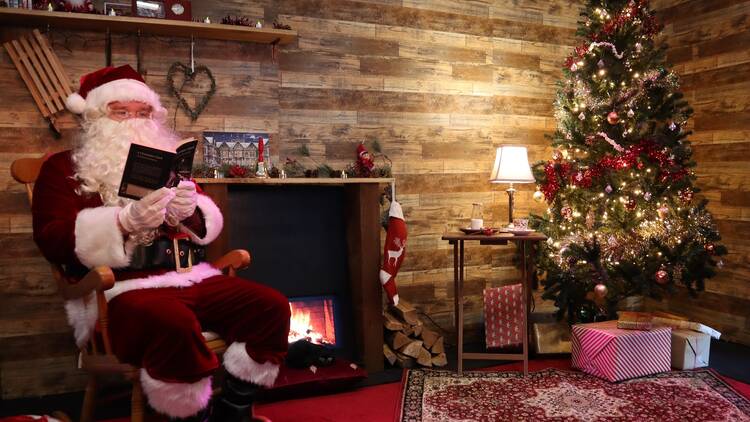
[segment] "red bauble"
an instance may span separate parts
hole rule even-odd
[[[688,188],[685,189],[678,192],[678,196],[684,203],[688,203],[692,201],[693,197],[693,193],[692,189]]]
[[[636,208],[637,202],[632,198],[628,198],[625,204],[626,208],[630,211],[634,210]]]
[[[706,250],[708,253],[713,254],[715,250],[715,245],[712,243],[708,243],[704,246]]]
[[[619,116],[617,112],[615,111],[611,111],[607,116],[607,120],[609,124],[614,125],[618,123],[619,123]]]
[[[554,150],[552,154],[552,156],[553,160],[558,162],[562,160],[563,156],[562,152],[559,150]]]
[[[661,269],[656,272],[655,277],[656,282],[663,285],[667,283],[668,283],[669,279],[668,272],[663,269]]]
[[[608,290],[607,286],[603,284],[597,284],[594,289],[595,294],[597,297],[602,299],[606,297]]]

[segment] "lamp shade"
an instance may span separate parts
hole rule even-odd
[[[490,182],[495,183],[531,183],[535,181],[530,168],[528,160],[526,147],[518,146],[503,146],[497,148],[495,161],[491,175]]]

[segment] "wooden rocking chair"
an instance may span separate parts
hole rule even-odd
[[[120,362],[112,351],[108,327],[107,304],[104,293],[115,285],[114,275],[110,267],[102,266],[91,269],[79,282],[72,282],[67,279],[59,265],[51,264],[52,273],[57,283],[59,291],[64,300],[69,300],[87,297],[91,292],[95,292],[98,313],[97,328],[86,346],[80,349],[80,367],[90,375],[86,388],[81,413],[80,422],[92,422],[95,408],[97,377],[107,374],[120,374],[132,383],[131,410],[131,422],[143,422],[145,413],[143,393],[139,377],[140,368]],[[33,186],[39,174],[42,165],[48,155],[37,158],[23,158],[15,160],[11,166],[11,174],[14,179],[26,186],[30,206],[33,198]],[[247,267],[250,263],[250,254],[245,250],[238,249],[230,252],[213,262],[213,266],[234,277],[237,270]],[[215,354],[222,354],[226,348],[225,342],[213,332],[203,332],[207,345]]]

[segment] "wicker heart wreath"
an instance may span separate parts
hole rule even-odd
[[[190,116],[192,121],[195,121],[205,108],[209,101],[216,91],[216,82],[211,72],[206,66],[202,65],[197,66],[193,69],[179,62],[176,62],[172,64],[167,73],[167,86],[170,94],[177,98],[178,102],[178,106],[184,109],[186,113]],[[204,74],[209,78],[211,85],[209,89],[200,100],[196,104],[194,108],[191,108],[183,96],[182,91],[186,84],[194,82],[199,74]],[[174,77],[181,73],[185,76],[179,88],[175,88]]]

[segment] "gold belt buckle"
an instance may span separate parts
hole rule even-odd
[[[188,265],[185,267],[182,266],[180,261],[181,255],[180,257],[179,241],[189,239],[186,233],[184,236],[175,236],[173,239],[173,246],[176,272],[181,273],[190,272],[192,269],[192,250],[188,247],[187,251],[188,255]]]

